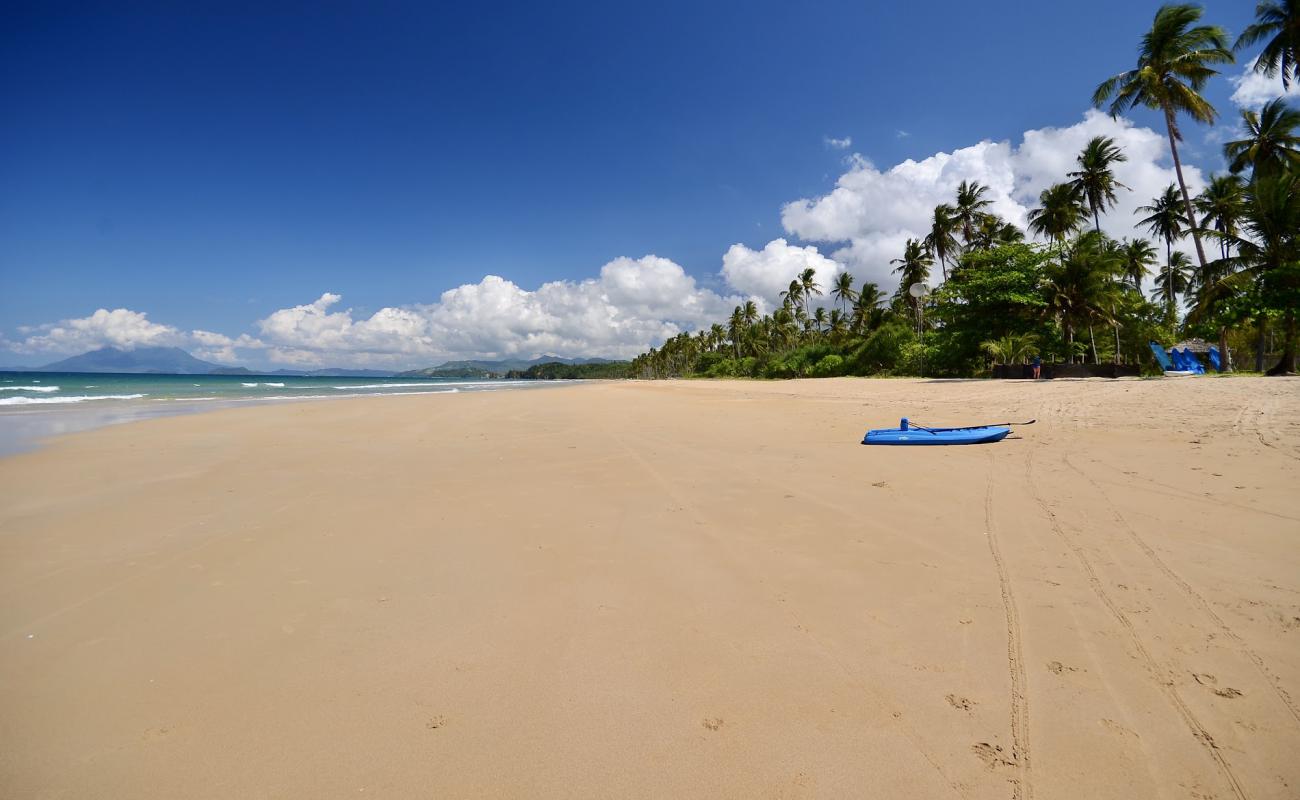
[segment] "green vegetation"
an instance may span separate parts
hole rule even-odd
[[[892,294],[839,272],[830,287],[819,286],[811,268],[795,277],[771,314],[762,314],[753,300],[736,307],[727,321],[693,333],[683,332],[632,361],[631,377],[816,377],[842,375],[916,375],[972,376],[987,374],[993,364],[1019,364],[1038,354],[1048,361],[1132,364],[1155,370],[1146,342],[1198,337],[1218,341],[1222,353],[1254,351],[1254,371],[1263,372],[1269,351],[1278,356],[1268,375],[1296,371],[1297,308],[1300,304],[1300,113],[1279,99],[1241,116],[1246,138],[1224,145],[1231,174],[1215,176],[1197,198],[1188,194],[1178,151],[1180,116],[1213,125],[1218,111],[1200,94],[1219,66],[1235,60],[1221,28],[1200,24],[1203,9],[1189,5],[1165,5],[1141,39],[1136,67],[1101,82],[1092,99],[1115,115],[1140,106],[1163,114],[1177,181],[1141,208],[1133,226],[1164,244],[1164,259],[1146,238],[1115,240],[1102,232],[1100,221],[1127,188],[1115,179],[1113,167],[1127,157],[1111,138],[1094,137],[1077,157],[1077,168],[1043,191],[1024,231],[991,213],[985,185],[963,181],[951,202],[937,206],[924,240],[908,240],[894,266],[900,282]],[[1300,80],[1300,1],[1259,2],[1255,23],[1242,34],[1234,49],[1265,41],[1256,71],[1290,82]],[[939,287],[920,299],[907,293],[911,284],[930,282],[936,264],[942,277]],[[1189,237],[1197,255],[1195,263],[1174,246]],[[1148,298],[1142,280],[1150,270],[1157,273]],[[1026,232],[1044,243],[1026,243]]]
[[[612,361],[599,363],[566,364],[558,362],[550,362],[534,365],[524,370],[512,370],[506,373],[505,377],[511,379],[537,380],[578,379],[619,379],[629,377],[630,361]]]

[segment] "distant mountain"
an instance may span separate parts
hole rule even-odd
[[[180,348],[168,347],[148,347],[124,350],[113,347],[106,347],[36,368],[31,371],[50,372],[132,373],[193,374],[208,374],[221,366],[195,358]]]
[[[512,371],[523,371],[540,364],[551,364],[556,363],[568,365],[599,364],[611,363],[608,359],[594,358],[567,358],[552,356],[545,356],[532,359],[472,360],[449,361],[438,366],[398,373],[398,377],[485,377],[489,374],[494,375],[503,375]]]

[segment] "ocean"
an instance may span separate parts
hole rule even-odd
[[[489,391],[537,387],[547,382],[530,381],[406,378],[365,378],[258,376],[0,372],[0,456],[29,449],[44,437],[158,416],[195,412],[250,403],[265,403],[403,394],[447,394],[465,391]]]

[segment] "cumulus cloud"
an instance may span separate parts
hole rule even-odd
[[[234,362],[237,358],[236,349],[261,349],[263,343],[245,334],[233,339],[223,334],[200,330],[186,332],[173,326],[150,321],[146,313],[120,308],[115,310],[99,309],[86,317],[69,319],[43,325],[20,327],[21,339],[17,341],[3,340],[4,348],[18,353],[31,354],[71,354],[107,347],[130,350],[142,347],[183,347],[200,358],[223,362]]]
[[[49,352],[76,352],[108,346],[129,349],[141,346],[177,346],[185,340],[184,334],[176,328],[149,321],[146,314],[122,308],[110,310],[100,308],[85,318],[68,319],[35,327],[23,327],[18,330],[26,338],[10,347],[18,352],[30,353]]]
[[[1026,131],[1020,143],[983,141],[968,147],[937,153],[920,161],[908,160],[884,170],[857,155],[831,191],[823,196],[796,200],[782,207],[782,223],[787,232],[807,241],[841,244],[830,256],[847,264],[860,279],[892,285],[890,260],[899,256],[907,238],[922,238],[928,230],[934,206],[953,200],[957,185],[965,179],[989,186],[990,211],[1023,228],[1029,211],[1036,206],[1038,193],[1076,168],[1075,157],[1091,137],[1101,135],[1113,137],[1129,159],[1115,166],[1116,178],[1132,190],[1119,192],[1118,206],[1102,219],[1102,228],[1114,237],[1135,236],[1133,209],[1148,203],[1175,179],[1164,134],[1090,109],[1081,122],[1062,128],[1044,128]],[[1205,184],[1199,168],[1183,165],[1189,191],[1196,192]]]
[[[843,150],[852,146],[852,138],[847,136],[842,138],[825,137],[824,142],[828,148]]]
[[[728,285],[745,295],[761,300],[765,311],[778,306],[780,292],[787,289],[792,281],[807,268],[815,269],[817,282],[826,293],[836,275],[844,270],[843,265],[821,254],[816,247],[791,245],[784,238],[770,241],[762,250],[756,251],[742,244],[733,244],[724,255],[721,275]],[[832,305],[824,294],[821,298],[813,297],[810,305]]]
[[[1228,78],[1235,88],[1230,98],[1232,102],[1242,108],[1257,110],[1269,101],[1279,97],[1296,98],[1300,97],[1300,82],[1293,82],[1289,88],[1283,88],[1280,72],[1271,78],[1253,70],[1257,59],[1253,59],[1244,67],[1241,75]]]
[[[258,323],[260,338],[273,358],[298,364],[316,364],[332,361],[385,365],[453,357],[535,357],[543,355],[629,357],[680,332],[703,326],[723,317],[742,298],[722,296],[701,286],[672,260],[651,255],[639,259],[619,258],[604,264],[597,279],[547,282],[531,292],[500,276],[488,275],[477,283],[462,285],[444,292],[436,303],[400,308],[383,308],[366,318],[356,318],[350,309],[335,310],[342,297],[328,292],[312,303],[275,311]]]

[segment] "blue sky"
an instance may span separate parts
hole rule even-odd
[[[248,363],[307,363],[306,349],[327,360],[420,365],[435,356],[583,347],[544,319],[530,345],[487,331],[424,332],[421,348],[339,342],[380,309],[421,309],[447,290],[499,276],[525,293],[547,282],[595,280],[610,262],[653,255],[680,269],[692,289],[716,294],[684,312],[633,299],[645,313],[612,338],[589,341],[589,350],[613,354],[692,322],[750,288],[720,274],[727,249],[738,243],[758,254],[778,236],[831,256],[842,268],[875,269],[841,241],[818,239],[781,212],[793,200],[825,197],[852,165],[853,152],[880,169],[992,140],[1018,144],[1026,131],[1079,124],[1096,83],[1128,66],[1158,4],[1118,0],[1088,3],[653,3],[448,4],[14,3],[0,37],[0,267],[1,363],[41,363],[88,338],[22,343],[59,322],[119,308],[181,332],[206,331],[259,343],[233,353]],[[619,280],[676,292],[682,279],[659,262],[636,261]],[[344,298],[302,312],[321,324],[294,332],[258,325],[279,311],[311,304],[328,291]],[[1249,2],[1209,2],[1205,18],[1237,34],[1251,19]],[[1211,171],[1222,164],[1205,130],[1188,125],[1187,159]],[[1227,120],[1236,116],[1232,84],[1221,78],[1207,92]],[[308,341],[340,329],[337,347]],[[827,138],[852,138],[848,149],[828,145]],[[464,314],[442,326],[474,325]],[[1139,113],[1137,127],[1159,122]]]

